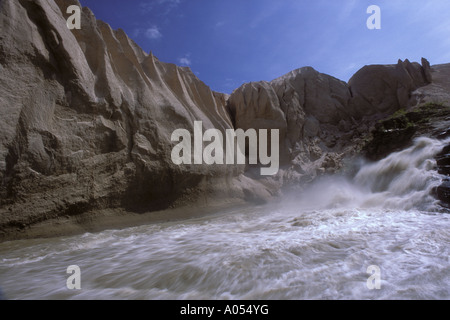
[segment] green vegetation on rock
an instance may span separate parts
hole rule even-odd
[[[399,110],[389,117],[378,122],[372,132],[372,138],[367,140],[367,142],[363,148],[363,152],[366,157],[371,160],[378,160],[393,152],[400,150],[406,147],[411,143],[413,138],[420,135],[438,136],[443,131],[436,124],[447,119],[450,115],[450,106],[443,102],[434,102],[424,104],[410,110],[402,109]]]

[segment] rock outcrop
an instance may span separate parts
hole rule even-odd
[[[436,192],[439,199],[450,209],[450,145],[447,145],[442,151],[441,153],[437,155],[436,159],[439,173],[448,177],[443,181],[442,185],[437,188]]]
[[[411,145],[413,139],[422,136],[427,136],[442,140],[450,138],[450,80],[450,64],[444,64],[431,67],[426,79],[433,79],[433,82],[425,86],[420,87],[411,93],[411,98],[408,107],[400,110],[386,119],[381,120],[376,123],[367,144],[363,148],[364,157],[374,161],[379,160],[393,152],[401,150]],[[447,145],[436,157],[437,170],[439,174],[443,175],[443,182],[435,191],[435,196],[440,200],[442,206],[450,208],[450,187],[449,183],[450,167],[450,145]]]
[[[280,139],[283,164],[289,167],[284,176],[285,181],[298,182],[310,181],[324,172],[331,173],[338,171],[342,165],[342,159],[358,150],[356,146],[362,135],[367,133],[375,121],[409,106],[413,91],[428,84],[432,79],[431,68],[427,60],[423,59],[422,64],[399,61],[397,65],[374,65],[364,67],[353,76],[348,84],[331,76],[320,73],[310,67],[298,69],[270,82],[261,82],[245,84],[233,92],[228,101],[228,107],[231,112],[233,122],[237,128],[246,129],[256,124],[262,124],[271,128],[280,128],[281,135]]]
[[[283,185],[311,181],[320,174],[338,171],[345,156],[358,152],[360,137],[369,131],[372,119],[391,113],[423,98],[417,89],[430,83],[434,75],[428,62],[424,59],[421,65],[407,61],[391,66],[369,66],[362,69],[347,83],[316,71],[309,67],[296,70],[270,82],[248,83],[237,89],[229,96],[213,91],[193,74],[190,69],[159,61],[155,56],[146,53],[121,30],[112,30],[109,25],[96,19],[88,8],[82,8],[82,29],[69,30],[66,25],[68,5],[81,6],[77,0],[1,0],[0,5],[0,217],[0,237],[21,236],[21,231],[37,224],[54,219],[77,217],[85,213],[114,208],[120,208],[127,212],[147,212],[201,202],[202,204],[263,202],[278,194]],[[175,129],[193,130],[194,121],[202,121],[203,129],[280,129],[281,169],[278,175],[265,178],[257,175],[246,165],[193,165],[177,166],[170,159],[174,144],[170,137]]]
[[[352,102],[353,112],[360,117],[369,116],[375,114],[389,114],[406,107],[410,105],[411,93],[417,89],[427,85],[432,82],[431,69],[429,62],[422,58],[422,65],[416,63],[412,63],[407,60],[403,61],[399,60],[397,65],[375,65],[367,66],[358,71],[349,81],[349,86],[353,97]]]

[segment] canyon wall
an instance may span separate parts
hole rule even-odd
[[[82,29],[68,30],[66,8],[70,5],[80,5],[77,0],[1,0],[0,6],[0,231],[3,235],[60,217],[72,217],[102,209],[121,208],[129,212],[148,212],[192,204],[263,203],[278,195],[283,186],[304,184],[323,174],[336,172],[341,169],[345,158],[359,152],[362,136],[368,133],[373,122],[418,101],[413,91],[432,82],[432,69],[425,59],[419,64],[401,60],[395,65],[363,67],[348,83],[318,72],[310,67],[298,69],[270,82],[247,83],[233,92],[230,96],[213,91],[195,76],[190,69],[163,62],[145,52],[121,30],[112,30],[108,24],[96,19],[88,8],[82,8]],[[204,130],[215,128],[223,132],[229,129],[280,129],[280,147],[281,167],[277,175],[264,178],[248,165],[175,165],[170,158],[174,143],[170,138],[175,129],[186,129],[193,132],[194,121],[202,121]]]

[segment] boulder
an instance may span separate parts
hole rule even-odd
[[[377,114],[390,114],[400,109],[407,107],[411,97],[411,93],[418,88],[429,84],[431,80],[430,65],[426,59],[422,59],[422,65],[416,63],[412,63],[408,60],[403,61],[399,60],[397,65],[375,65],[365,66],[360,70],[349,80],[349,84],[353,97],[351,102],[351,106],[354,116],[360,118]]]
[[[443,205],[450,208],[450,181],[447,181],[437,188],[437,195],[438,199],[442,201]]]
[[[450,177],[450,145],[448,145],[436,156],[436,160],[438,168],[438,172],[443,175]],[[438,199],[442,201],[447,207],[450,207],[450,180],[446,179],[437,189],[437,195]]]

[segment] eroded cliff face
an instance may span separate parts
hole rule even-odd
[[[233,92],[228,101],[228,107],[236,127],[244,129],[257,125],[280,129],[282,162],[286,168],[283,173],[285,182],[295,184],[311,181],[323,173],[334,173],[342,168],[344,158],[356,154],[364,141],[363,136],[368,134],[376,121],[396,111],[412,105],[418,99],[411,94],[418,88],[428,85],[432,80],[431,68],[427,60],[423,59],[422,64],[399,61],[397,65],[374,65],[364,67],[353,76],[348,84],[331,76],[319,72],[310,67],[298,69],[270,82],[261,82],[245,84]]]
[[[310,68],[299,69],[272,81],[246,84],[234,91],[230,97],[213,91],[193,74],[190,69],[164,63],[141,49],[121,30],[112,30],[109,25],[96,19],[88,8],[82,8],[81,30],[69,30],[66,25],[68,5],[81,5],[75,0],[1,0],[0,5],[0,229],[4,236],[12,230],[21,230],[40,222],[60,217],[76,216],[86,212],[110,208],[121,208],[134,212],[145,212],[179,206],[189,203],[265,201],[277,195],[283,185],[307,182],[326,172],[334,172],[340,168],[344,157],[356,153],[361,135],[367,133],[372,120],[393,112],[407,105],[412,91],[431,81],[430,66],[425,59],[421,65],[404,61],[392,66],[370,66],[359,71],[348,84]],[[260,177],[245,165],[175,165],[171,159],[172,143],[171,136],[175,129],[193,130],[194,121],[202,121],[204,129],[276,129],[280,130],[281,168],[275,177]]]
[[[176,129],[184,128],[192,131],[194,121],[202,121],[204,129],[214,128],[224,130],[233,128],[230,117],[225,108],[226,95],[212,91],[188,69],[161,62],[154,56],[143,51],[121,30],[114,31],[107,24],[97,20],[87,7],[82,10],[82,29],[72,31],[67,28],[65,11],[70,4],[80,5],[77,1],[27,0],[5,0],[0,3],[0,139],[1,204],[0,211],[0,229],[23,227],[58,216],[74,215],[91,210],[112,207],[124,207],[136,211],[148,211],[167,208],[177,202],[194,202],[200,197],[213,196],[217,190],[223,198],[245,198],[245,193],[251,193],[252,183],[241,177],[243,166],[175,166],[171,160],[172,132]]]
[[[413,104],[411,100],[411,93],[417,89],[431,83],[432,79],[431,68],[429,62],[423,58],[422,65],[416,62],[412,63],[408,60],[403,61],[399,60],[397,65],[387,65],[383,66],[377,65],[366,66],[357,72],[349,81],[349,86],[351,89],[353,97],[352,103],[354,112],[360,117],[381,113],[381,114],[392,113]]]

